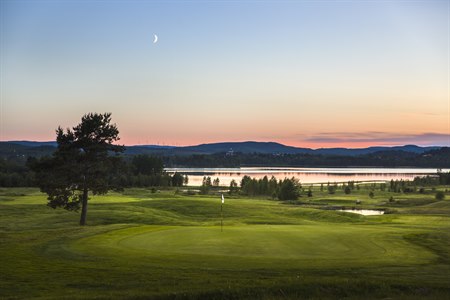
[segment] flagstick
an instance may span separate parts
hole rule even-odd
[[[221,232],[223,232],[223,202],[221,205]]]

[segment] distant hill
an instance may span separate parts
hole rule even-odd
[[[231,142],[213,143],[179,147],[171,146],[147,145],[126,146],[125,154],[132,155],[143,154],[169,156],[181,156],[197,154],[205,154],[226,153],[228,152],[249,154],[253,153],[268,154],[299,154],[353,156],[364,155],[378,152],[395,151],[401,151],[419,154],[432,150],[442,148],[437,146],[429,147],[422,147],[414,145],[410,145],[390,147],[347,148],[324,148],[316,149],[293,147],[274,142],[262,142],[249,141],[245,142]],[[10,141],[6,142],[0,142],[0,157],[15,156],[39,156],[51,154],[57,145],[56,142],[16,141]]]
[[[307,148],[300,148],[289,146],[284,145],[279,143],[271,142],[260,142],[248,141],[246,142],[229,142],[217,143],[203,144],[195,146],[179,147],[175,149],[177,152],[181,152],[185,151],[190,152],[197,152],[205,154],[209,154],[233,151],[233,152],[248,153],[280,154],[290,154],[309,153],[313,153],[314,150]]]
[[[389,147],[348,148],[323,148],[317,149],[303,148],[288,146],[279,143],[271,142],[260,142],[248,141],[246,142],[229,142],[202,144],[194,146],[176,147],[168,149],[152,149],[150,150],[156,154],[167,155],[181,155],[204,154],[224,153],[229,152],[249,154],[250,153],[275,154],[310,154],[333,155],[353,156],[369,154],[381,151],[402,151],[415,153],[419,154],[431,150],[437,149],[441,148],[436,146],[428,147],[422,147],[414,145],[410,145]],[[135,153],[137,149],[146,146],[129,146],[127,149],[127,153]]]
[[[130,146],[133,147],[139,147],[155,149],[172,149],[177,147],[175,146],[170,146],[154,145],[138,145],[134,146]]]
[[[56,141],[46,141],[42,142],[36,141],[9,141],[6,143],[10,143],[28,147],[32,147],[47,146],[51,146],[56,147],[57,145]],[[2,141],[1,143],[3,143]]]
[[[126,146],[125,156],[144,154],[161,156],[166,167],[229,167],[252,166],[290,166],[317,167],[321,166],[328,167],[360,166],[393,167],[421,167],[450,168],[450,147],[422,147],[411,145],[392,147],[373,147],[356,149],[334,148],[313,149],[292,147],[272,142],[231,142],[227,143],[221,143],[203,144],[195,146],[179,147],[149,145]],[[52,154],[56,148],[55,142],[44,142],[14,141],[12,142],[0,142],[0,166],[6,163],[24,166],[29,157],[40,157]]]
[[[423,153],[427,151],[434,150],[442,147],[430,146],[432,147],[422,147],[414,145],[407,145],[403,146],[383,147],[379,146],[364,148],[322,148],[314,150],[314,154],[335,155],[354,156],[358,155],[362,155],[374,153],[382,151],[399,151],[410,152],[418,154]]]

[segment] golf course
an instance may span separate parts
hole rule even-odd
[[[223,230],[221,230],[220,194],[192,195],[170,188],[164,190],[128,189],[122,192],[92,197],[89,203],[88,225],[79,227],[78,223],[79,213],[46,207],[46,195],[33,188],[1,188],[0,193],[0,299],[7,299],[126,299],[296,299],[300,298],[319,299],[339,298],[358,299],[384,298],[397,299],[448,299],[450,293],[450,201],[446,199],[437,201],[432,192],[403,194],[399,193],[379,192],[371,199],[364,188],[349,195],[339,191],[332,195],[313,187],[313,197],[301,197],[296,201],[285,202],[262,197],[249,197],[225,194],[223,209]],[[349,208],[354,206],[356,198],[361,201],[357,208],[386,210],[385,215],[367,216],[327,209],[339,205]],[[395,201],[387,201],[390,195],[395,196]]]

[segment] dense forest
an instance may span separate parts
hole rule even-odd
[[[164,172],[164,167],[232,167],[259,166],[322,167],[349,167],[353,166],[366,167],[407,167],[450,168],[450,148],[444,147],[439,149],[418,153],[402,151],[381,151],[369,154],[353,156],[310,154],[275,154],[253,153],[233,153],[199,154],[175,156],[123,155],[123,174],[121,178],[121,185],[127,187],[135,186],[139,187],[158,186],[181,186],[187,183],[188,179],[181,174],[170,175]],[[50,146],[34,148],[24,148],[27,152],[15,152],[0,156],[0,185],[5,187],[28,186],[34,186],[34,176],[29,167],[30,161],[49,154]]]
[[[328,155],[304,154],[282,154],[244,153],[234,153],[230,155],[226,153],[219,153],[207,155],[196,154],[188,156],[163,156],[162,158],[166,167],[227,167],[260,166],[321,167],[345,167],[356,166],[379,167],[417,167],[440,168],[450,168],[450,148],[445,147],[428,151],[420,154],[412,152],[400,151],[382,151],[374,153],[356,156]]]
[[[118,179],[118,185],[125,187],[157,187],[182,186],[188,183],[188,177],[179,173],[169,174],[164,171],[163,161],[159,158],[146,155],[137,155],[130,157],[125,157],[121,161],[121,175]],[[13,160],[0,159],[0,187],[21,187],[36,186],[35,174],[32,170],[34,165],[40,158],[30,157],[24,162]]]

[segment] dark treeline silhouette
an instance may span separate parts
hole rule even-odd
[[[171,175],[165,172],[164,171],[164,165],[162,160],[158,157],[145,155],[137,155],[129,159],[129,158],[125,160],[125,166],[124,171],[120,177],[121,184],[125,187],[150,187],[157,186],[161,187],[176,186],[182,186],[188,182],[188,177],[178,173]]]
[[[358,166],[377,167],[419,167],[442,168],[450,168],[450,147],[443,147],[441,148],[420,153],[393,150],[353,156],[337,155],[313,154],[243,153],[235,152],[231,155],[227,153],[203,154],[181,155],[171,155],[162,153],[152,155],[160,157],[163,161],[165,167],[226,167],[261,166],[337,167]],[[32,147],[27,147],[19,145],[0,144],[0,166],[5,164],[12,165],[24,166],[29,157],[40,157],[52,154],[55,148],[50,146]],[[122,156],[126,159],[135,156],[126,153]]]
[[[123,160],[119,177],[117,179],[120,186],[127,187],[157,187],[182,186],[188,183],[188,177],[179,173],[169,174],[165,172],[163,162],[161,158],[145,155],[138,155],[131,157],[127,157]],[[25,164],[0,159],[0,187],[33,187],[37,186],[36,180],[34,172],[30,170],[30,167],[37,159],[31,156]]]
[[[450,183],[450,172],[442,172],[442,170],[438,169],[437,174],[434,175],[430,175],[419,177],[414,178],[414,184],[428,186],[440,184],[441,185],[449,185]]]
[[[186,156],[162,156],[165,166],[170,167],[230,167],[255,166],[320,167],[342,167],[355,166],[378,167],[418,167],[441,168],[450,168],[450,148],[444,147],[439,149],[429,151],[419,154],[411,152],[399,151],[383,151],[370,154],[355,156],[322,155],[306,154],[274,154],[252,153],[235,153],[229,156],[225,153],[207,154],[197,154]]]
[[[242,179],[240,183],[240,188],[235,180],[232,180],[229,186],[228,193],[231,194],[238,194],[248,196],[269,196],[273,199],[286,200],[296,200],[300,195],[301,189],[302,187],[299,181],[293,177],[282,180],[277,180],[273,175],[269,180],[267,176],[265,176],[261,179],[252,178],[246,175]],[[200,194],[208,194],[214,187],[218,188],[220,183],[219,178],[212,180],[211,177],[204,176],[200,188]]]
[[[336,156],[301,154],[289,154],[281,155],[256,153],[250,154],[237,153],[230,155],[222,153],[207,155],[175,156],[164,156],[160,157],[144,155],[131,156],[127,155],[123,156],[125,167],[119,179],[125,187],[170,186],[179,186],[181,181],[180,175],[172,176],[163,172],[163,167],[229,167],[252,166],[289,166],[322,167],[362,166],[373,167],[403,167],[407,166],[414,167],[445,168],[450,168],[450,148],[444,147],[419,154],[400,151],[387,151],[358,156]],[[17,187],[36,186],[33,182],[33,175],[26,162],[34,158],[21,155],[0,158],[0,187]],[[183,184],[187,180],[183,179]]]
[[[261,179],[256,179],[248,176],[244,176],[241,181],[240,185],[242,194],[252,196],[261,195],[270,196],[274,199],[277,198],[280,200],[295,200],[300,196],[301,185],[299,181],[293,177],[291,178],[286,178],[283,180],[277,180],[272,176],[269,180],[267,176],[265,176]]]
[[[438,185],[450,185],[450,172],[443,172],[439,170],[436,174],[424,176],[415,177],[412,181],[408,180],[392,180],[386,185],[385,183],[382,190],[388,190],[389,192],[400,193],[410,193],[414,192],[425,193],[425,187],[434,187]]]
[[[26,187],[35,186],[34,182],[34,178],[33,174],[25,164],[14,161],[4,159],[0,159],[0,187]]]

